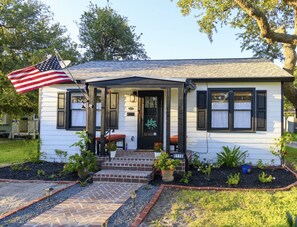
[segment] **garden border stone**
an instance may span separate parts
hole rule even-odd
[[[146,218],[150,211],[159,199],[163,191],[166,187],[169,188],[181,189],[196,190],[202,190],[223,191],[285,191],[290,189],[293,187],[297,187],[297,173],[289,168],[288,166],[283,167],[288,170],[290,172],[295,176],[296,180],[295,182],[285,187],[279,188],[268,188],[270,189],[262,188],[264,189],[258,188],[237,188],[217,187],[205,187],[185,186],[179,185],[161,184],[160,187],[154,195],[150,201],[143,209],[136,218],[134,222],[131,225],[131,227],[136,227],[140,225],[144,220]]]

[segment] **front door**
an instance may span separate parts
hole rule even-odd
[[[163,143],[163,103],[164,95],[163,91],[138,91],[139,104],[138,109],[139,114],[138,123],[138,149],[153,149],[154,143],[159,142]]]

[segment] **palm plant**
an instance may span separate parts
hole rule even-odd
[[[223,151],[217,154],[217,160],[219,164],[228,167],[234,167],[238,166],[244,162],[247,156],[247,151],[241,151],[239,147],[234,146],[232,149],[227,146],[223,146]]]

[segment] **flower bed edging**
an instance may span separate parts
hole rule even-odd
[[[25,205],[17,207],[16,209],[9,211],[1,215],[0,216],[0,220],[1,220],[11,215],[28,207],[32,205],[48,198],[48,196],[43,196],[31,201]],[[61,184],[68,184],[66,187],[58,189],[53,191],[51,196],[53,196],[58,193],[71,187],[79,183],[79,181],[54,181],[54,183]],[[52,181],[49,181],[31,180],[10,180],[0,179],[0,182],[18,182],[37,183],[48,183]]]
[[[215,187],[202,187],[188,186],[161,184],[160,187],[151,200],[144,208],[140,213],[135,220],[131,225],[131,227],[136,227],[140,225],[147,216],[148,215],[150,211],[159,199],[161,195],[161,194],[166,187],[169,188],[183,189],[192,190],[202,190],[223,191],[285,191],[290,189],[293,187],[297,187],[297,177],[297,173],[289,168],[289,167],[285,166],[285,170],[286,169],[294,175],[296,179],[296,182],[293,183],[285,187],[272,189],[272,188],[268,189],[252,188],[235,188]]]

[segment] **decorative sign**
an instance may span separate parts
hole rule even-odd
[[[134,108],[133,107],[129,107],[128,110],[134,110]]]
[[[145,125],[147,128],[151,130],[157,127],[157,124],[155,119],[154,121],[151,117],[151,119],[148,119],[146,124]]]
[[[135,113],[133,112],[127,112],[127,116],[135,116]]]

